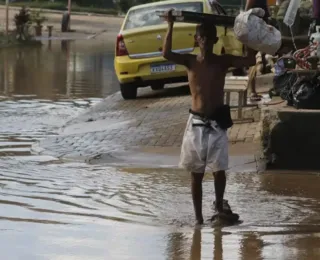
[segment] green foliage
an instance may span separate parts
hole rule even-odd
[[[41,11],[32,11],[31,14],[31,20],[32,22],[37,24],[37,26],[41,26],[43,23],[43,22],[47,21],[47,18],[44,16],[43,16]]]
[[[29,10],[24,7],[22,7],[19,12],[14,16],[14,20],[16,27],[16,36],[17,40],[21,41],[25,41],[30,39],[31,37],[29,33],[29,27],[32,21],[31,16]]]
[[[145,4],[147,3],[160,1],[162,0],[116,0],[116,6],[121,12],[126,13],[130,7],[141,4]]]
[[[20,13],[17,13],[14,17],[14,21],[16,26],[22,26],[27,24],[31,22],[31,16],[29,10],[24,7],[22,7],[19,12]]]
[[[79,6],[86,7],[91,7],[100,8],[111,9],[115,8],[115,6],[113,0],[73,0],[73,4],[74,3]]]
[[[136,0],[117,0],[117,2],[116,3],[118,8],[121,12],[126,13],[129,9],[131,7],[134,5],[134,1]]]

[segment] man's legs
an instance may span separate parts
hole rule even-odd
[[[192,177],[191,187],[192,195],[193,202],[194,208],[197,224],[203,224],[202,207],[202,182],[204,175],[204,173],[191,173]]]
[[[257,94],[256,89],[256,77],[257,73],[258,65],[253,66],[255,67],[250,68],[249,73],[249,78],[251,79],[250,90],[250,100],[253,101],[260,101],[262,97],[261,96]]]
[[[267,68],[266,70],[267,66],[266,53],[261,53],[262,66],[262,70],[261,72],[262,74],[266,74],[267,72]]]
[[[216,201],[215,203],[216,209],[218,212],[219,213],[223,212],[223,201],[226,184],[226,178],[225,171],[220,171],[213,173],[214,179],[215,193]]]

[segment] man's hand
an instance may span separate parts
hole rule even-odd
[[[174,23],[174,19],[172,13],[174,10],[175,9],[172,9],[168,10],[165,14],[165,19],[168,23],[169,25],[173,25]]]
[[[172,51],[172,36],[173,30],[174,18],[172,14],[173,9],[167,11],[164,17],[168,23],[168,28],[166,36],[163,45],[163,56],[164,58],[177,64],[183,65],[189,68],[192,55],[188,54],[182,54],[176,53]]]

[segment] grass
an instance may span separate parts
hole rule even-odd
[[[47,2],[14,2],[9,4],[12,6],[20,7],[25,6],[31,8],[47,9],[52,10],[66,11],[68,9],[67,8],[66,4],[61,3]],[[115,9],[106,9],[94,7],[86,7],[80,6],[73,4],[71,10],[74,12],[82,12],[93,13],[111,15],[117,15],[118,11]],[[0,0],[0,4],[5,4],[5,1],[1,0]]]

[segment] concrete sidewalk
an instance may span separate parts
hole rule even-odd
[[[172,87],[156,92],[148,88],[139,90],[139,96],[137,100],[123,100],[119,92],[108,97],[103,101],[90,109],[85,113],[66,123],[57,136],[46,139],[33,146],[33,151],[38,153],[52,155],[56,157],[89,158],[114,151],[120,151],[137,150],[152,148],[180,148],[191,102],[190,96],[188,93],[188,87],[183,85],[178,87]],[[244,117],[254,117],[256,122],[250,123],[235,124],[228,132],[230,143],[252,143],[260,141],[260,130],[259,126],[260,114],[260,109],[256,107],[245,108]],[[236,109],[231,113],[236,116]]]

